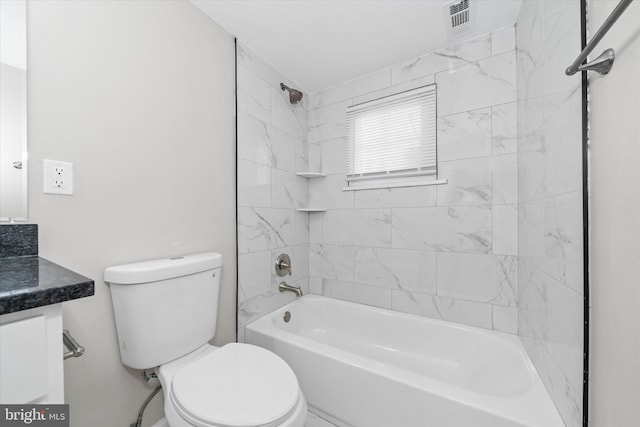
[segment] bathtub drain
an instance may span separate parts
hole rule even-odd
[[[288,311],[286,311],[283,317],[284,322],[287,323],[290,321],[291,317],[291,313]]]

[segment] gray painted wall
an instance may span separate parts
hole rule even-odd
[[[125,369],[120,361],[109,289],[101,279],[106,266],[200,251],[219,251],[225,256],[216,343],[235,341],[235,223],[234,48],[233,38],[187,1],[131,2],[46,1],[29,3],[29,196],[29,220],[40,225],[40,255],[96,280],[96,296],[63,304],[64,324],[87,350],[83,357],[65,361],[65,399],[71,406],[71,426],[109,427],[130,425],[151,388],[144,386],[137,371]],[[75,163],[75,194],[71,196],[43,195],[42,160],[46,158]],[[156,398],[145,417],[147,426],[162,415],[161,398]]]
[[[638,163],[640,159],[640,82],[637,77],[640,67],[640,2],[634,1],[616,23],[594,51],[595,56],[606,48],[615,48],[616,60],[610,73],[604,77],[589,72],[590,104],[590,254],[591,291],[590,425],[596,427],[620,426],[627,427],[640,425],[640,313],[637,306],[640,301],[640,248],[637,243],[640,232],[640,180],[638,176]],[[617,4],[617,0],[589,1],[589,34],[594,34]]]

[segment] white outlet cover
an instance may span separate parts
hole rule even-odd
[[[73,163],[52,160],[44,159],[43,182],[44,193],[62,195],[72,195],[74,190],[73,169]]]

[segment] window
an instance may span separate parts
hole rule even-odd
[[[437,174],[436,117],[436,85],[434,84],[348,107],[347,112],[347,181],[349,186],[346,190],[362,188],[380,188],[401,186],[424,185],[431,182],[436,184]]]

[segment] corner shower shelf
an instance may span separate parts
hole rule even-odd
[[[326,212],[327,209],[325,208],[297,208],[296,210],[299,212],[315,213],[316,212]]]
[[[324,177],[326,177],[326,174],[322,173],[314,172],[299,172],[295,175],[310,179]]]

